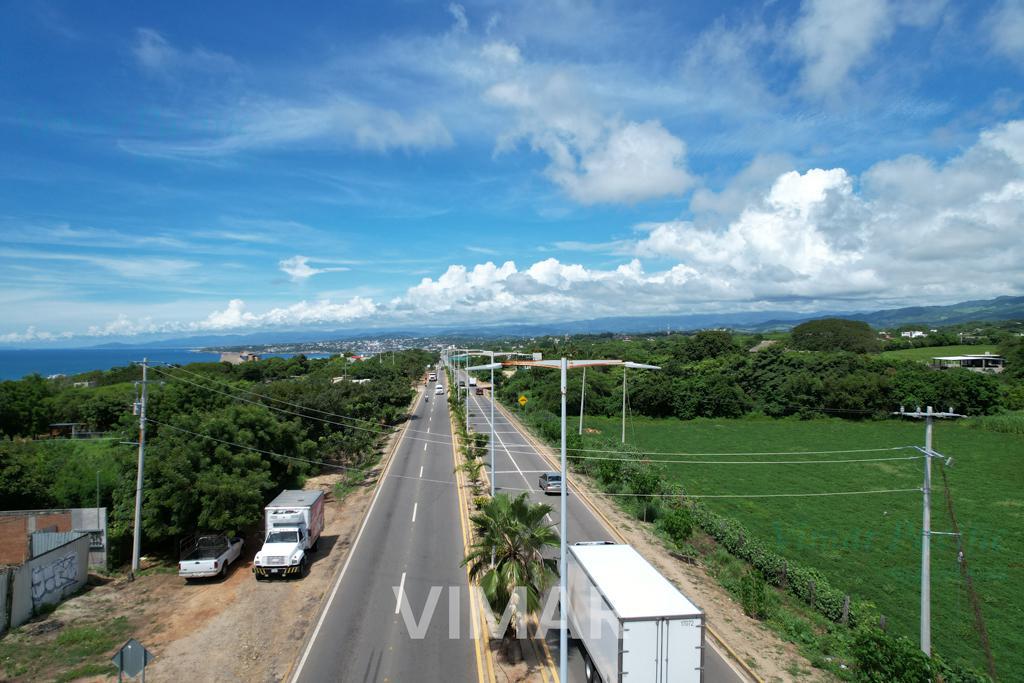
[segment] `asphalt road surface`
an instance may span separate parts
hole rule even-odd
[[[454,475],[450,425],[446,396],[434,396],[431,383],[426,396],[418,401],[409,424],[339,578],[294,671],[292,682],[312,683],[326,681],[478,681],[465,569],[459,565],[464,554]],[[414,638],[399,610],[396,588],[408,602],[415,623],[421,620],[432,586],[442,587],[423,638]],[[451,599],[449,587],[455,587],[459,599],[450,620]],[[457,629],[457,638],[451,638],[449,628]]]
[[[548,503],[552,509],[550,520],[557,525],[560,519],[559,496],[547,495],[540,491],[538,480],[541,472],[551,471],[552,467],[534,448],[526,437],[495,408],[494,471],[496,490],[514,495],[529,490],[532,501]],[[581,541],[617,541],[604,524],[579,497],[572,495],[572,477],[570,474],[567,507],[568,524],[567,533],[570,544]],[[705,683],[742,683],[746,680],[723,655],[708,643],[704,655]],[[469,400],[471,428],[482,433],[490,433],[490,418],[491,410],[489,392],[485,391],[484,396],[478,396],[471,386]],[[578,645],[570,640],[569,663],[569,682],[584,681],[583,664]],[[554,660],[558,662],[559,635],[557,629],[552,629],[546,638]],[[536,372],[555,372],[555,370],[532,369]],[[691,596],[699,606],[700,596]]]

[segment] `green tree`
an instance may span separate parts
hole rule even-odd
[[[528,494],[524,493],[514,498],[502,493],[487,501],[471,519],[477,539],[462,564],[468,566],[471,578],[477,579],[493,610],[498,614],[502,613],[518,589],[525,589],[526,605],[513,604],[513,617],[502,639],[507,649],[514,635],[513,627],[518,621],[518,615],[536,613],[540,608],[541,594],[557,580],[557,560],[543,556],[545,549],[558,546],[558,538],[553,526],[545,522],[545,516],[551,512],[551,506],[544,504],[530,504]]]
[[[792,347],[799,350],[818,351],[848,351],[858,353],[865,353],[879,350],[880,346],[875,333],[867,323],[837,318],[826,318],[806,322],[794,327],[791,333]]]
[[[55,388],[38,374],[32,374],[20,380],[0,382],[0,435],[11,436],[32,436],[45,432],[51,420],[46,399],[55,393]]]

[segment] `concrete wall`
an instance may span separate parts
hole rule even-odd
[[[13,588],[10,609],[10,624],[13,629],[32,617],[33,613],[44,605],[58,603],[84,586],[88,573],[89,536],[85,534],[64,545],[32,559],[13,571]]]
[[[6,631],[8,622],[8,598],[9,572],[8,568],[0,567],[0,635]]]
[[[71,510],[72,528],[77,531],[84,531],[91,534],[89,561],[89,566],[107,568],[107,508],[76,508]]]

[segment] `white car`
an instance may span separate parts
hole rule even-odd
[[[434,390],[435,395],[443,395],[445,392],[443,385],[439,384],[438,383],[435,387],[435,392]]]

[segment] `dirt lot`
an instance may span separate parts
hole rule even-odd
[[[67,601],[45,619],[33,621],[0,641],[5,660],[0,663],[0,680],[109,680],[106,676],[78,676],[87,673],[99,673],[126,637],[136,637],[157,657],[147,670],[148,681],[279,681],[285,678],[326,592],[355,535],[372,495],[372,481],[350,493],[340,502],[333,499],[332,487],[341,475],[326,475],[310,479],[306,487],[326,491],[325,528],[308,576],[299,581],[256,582],[251,572],[251,561],[260,544],[258,538],[247,539],[244,555],[225,579],[187,585],[175,574],[154,567],[132,582],[121,579],[92,587],[81,595]],[[93,636],[89,652],[77,657],[35,655],[62,650],[69,641],[80,642],[82,633]]]

